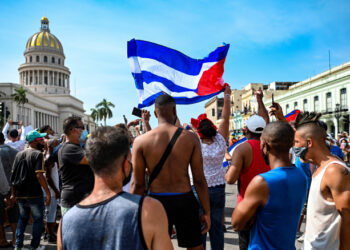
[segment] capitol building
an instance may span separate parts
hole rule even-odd
[[[13,83],[4,83],[0,82],[0,102],[5,103],[5,106],[10,113],[10,118],[14,121],[22,120],[25,126],[31,125],[34,128],[38,128],[44,125],[50,125],[58,135],[64,132],[62,126],[65,118],[73,115],[81,117],[86,127],[90,132],[95,130],[95,124],[89,115],[84,114],[83,102],[77,98],[70,95],[70,70],[65,64],[65,56],[62,44],[57,37],[50,32],[48,17],[41,18],[41,26],[40,31],[32,35],[28,40],[25,47],[24,56],[24,63],[19,66],[19,84]],[[19,86],[24,86],[27,90],[26,95],[29,102],[24,105],[24,109],[12,100],[11,96]]]

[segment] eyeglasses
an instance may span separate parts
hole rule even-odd
[[[74,128],[80,129],[84,129],[84,126],[77,126]]]

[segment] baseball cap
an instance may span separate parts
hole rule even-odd
[[[266,126],[266,123],[264,119],[260,116],[256,115],[252,115],[245,123],[246,127],[247,125],[248,130],[254,133],[261,134]]]
[[[36,130],[32,130],[34,131],[30,131],[26,136],[26,139],[29,143],[35,140],[36,139],[45,137],[48,134],[46,133],[40,133]]]

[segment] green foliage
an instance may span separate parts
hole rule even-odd
[[[112,102],[108,101],[104,98],[101,102],[96,105],[96,109],[91,109],[92,112],[94,112],[94,116],[99,119],[96,120],[103,120],[104,122],[104,126],[106,126],[106,121],[107,117],[108,119],[113,117],[113,113],[111,109],[112,108],[116,107],[115,106]],[[91,116],[93,117],[93,115],[91,112]]]

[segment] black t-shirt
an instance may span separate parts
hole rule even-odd
[[[92,191],[94,183],[94,176],[92,171],[90,167],[86,165],[79,164],[84,156],[84,150],[77,144],[66,142],[68,143],[63,143],[58,153],[58,158],[60,169],[59,168],[62,185],[62,192],[61,194],[62,202],[61,202],[64,207],[72,207],[79,202],[87,195]]]
[[[44,173],[45,171],[44,167],[43,154],[38,150],[31,148],[22,151],[17,154],[13,165],[13,169],[27,167],[25,182],[19,186],[15,186],[15,195],[17,199],[24,198],[38,198],[43,197],[43,192],[40,184],[36,176],[36,173],[40,172]]]

